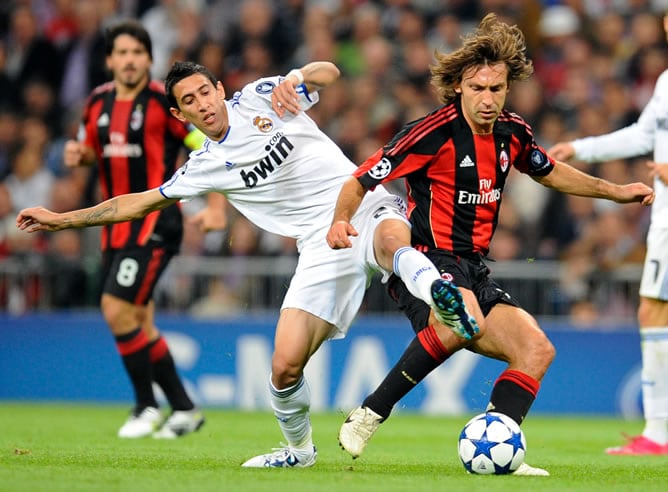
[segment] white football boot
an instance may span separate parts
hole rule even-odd
[[[522,463],[511,475],[524,476],[548,476],[550,475],[548,471],[540,468],[530,466],[526,463]]]
[[[197,431],[204,425],[205,419],[200,409],[195,408],[191,410],[184,410],[174,411],[164,423],[160,429],[152,434],[155,439],[174,439]]]
[[[119,430],[118,435],[119,438],[142,438],[152,435],[160,426],[163,420],[160,410],[154,407],[147,407],[137,415],[133,413]]]
[[[356,458],[360,456],[371,438],[382,422],[383,418],[372,410],[366,407],[357,407],[348,416],[340,429],[338,438],[340,446],[354,458]]]
[[[286,447],[274,449],[272,453],[265,454],[256,456],[248,460],[241,465],[242,467],[257,468],[297,468],[310,467],[315,464],[317,456],[316,448],[314,446],[312,453],[305,456],[303,452],[291,448],[286,446]]]

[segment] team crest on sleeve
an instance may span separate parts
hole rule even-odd
[[[270,81],[265,81],[258,83],[255,88],[256,92],[260,94],[268,94],[272,92],[275,86],[275,83]]]
[[[538,171],[544,168],[548,162],[547,156],[544,153],[537,149],[534,149],[531,154],[531,164],[534,170]]]
[[[509,163],[509,158],[508,154],[505,149],[500,151],[499,158],[499,162],[502,172],[504,172],[508,169]]]
[[[270,118],[266,117],[256,116],[253,120],[253,125],[257,127],[261,132],[266,133],[270,132],[273,128],[273,122]]]
[[[368,171],[368,175],[376,180],[380,180],[388,176],[392,170],[392,166],[388,159],[384,157],[383,159],[382,159]]]

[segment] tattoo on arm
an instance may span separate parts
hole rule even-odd
[[[108,224],[116,222],[116,213],[118,210],[118,204],[116,199],[112,198],[111,200],[100,204],[94,207],[82,210],[72,216],[71,218],[65,219],[65,223],[73,227],[77,226],[82,227]]]

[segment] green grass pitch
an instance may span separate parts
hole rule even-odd
[[[668,485],[668,456],[648,457],[611,457],[603,453],[604,447],[621,443],[620,432],[638,433],[643,423],[604,418],[583,418],[531,416],[523,426],[528,442],[527,463],[549,469],[551,477],[468,476],[459,462],[456,451],[457,437],[461,428],[471,415],[459,417],[431,417],[397,412],[381,427],[363,456],[354,461],[338,447],[336,436],[344,415],[340,413],[316,414],[312,416],[315,442],[319,452],[317,465],[308,469],[243,469],[239,466],[245,459],[278,446],[281,436],[273,416],[267,412],[244,412],[215,409],[206,409],[207,422],[200,432],[175,441],[121,440],[114,435],[128,412],[125,407],[64,404],[31,404],[2,402],[0,406],[0,491],[197,491],[269,491],[273,492],[292,491],[486,491],[664,491]]]

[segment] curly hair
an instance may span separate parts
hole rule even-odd
[[[463,75],[469,68],[477,66],[505,63],[508,69],[508,82],[527,79],[533,72],[533,65],[531,60],[527,58],[525,38],[521,30],[515,25],[511,26],[497,19],[496,13],[489,13],[483,19],[473,33],[464,37],[462,46],[454,52],[447,54],[436,51],[435,55],[436,63],[430,66],[431,74],[431,83],[435,87],[440,101],[445,104],[452,102],[456,97],[455,87],[461,83]]]

